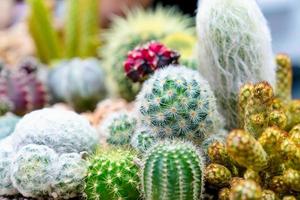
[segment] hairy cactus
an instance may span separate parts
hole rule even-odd
[[[91,153],[96,149],[98,142],[98,138],[95,130],[91,126],[87,120],[74,112],[70,111],[55,109],[51,109],[48,108],[40,110],[34,111],[26,115],[20,120],[15,129],[12,135],[14,147],[17,151],[23,147],[28,144],[36,144],[45,145],[55,150],[58,154],[67,153],[79,153],[85,151]]]
[[[18,192],[14,187],[10,177],[11,177],[12,160],[15,155],[15,153],[11,144],[11,142],[10,138],[6,138],[6,139],[0,141],[0,196],[4,196],[2,195],[8,196],[18,194]]]
[[[224,166],[217,164],[211,164],[207,166],[205,170],[205,179],[208,184],[218,187],[223,187],[229,185],[229,183],[232,177],[231,172]]]
[[[260,186],[258,184],[251,180],[243,180],[245,181],[241,181],[233,186],[231,189],[230,194],[230,200],[246,200],[244,199],[251,200],[261,200],[262,198],[262,190]]]
[[[133,50],[128,53],[126,61],[124,63],[124,69],[127,76],[129,78],[134,82],[142,82],[157,69],[167,66],[171,64],[178,64],[178,60],[180,56],[179,53],[169,49],[165,46],[158,42],[152,41],[141,47],[139,46]]]
[[[13,114],[9,113],[8,113],[5,115],[0,117],[0,140],[1,140],[5,138],[11,134],[14,130],[16,125],[20,119],[19,117]]]
[[[74,153],[68,154],[63,154],[58,158],[58,162],[54,164],[57,174],[51,183],[51,192],[50,196],[54,198],[63,199],[68,199],[76,197],[82,195],[83,191],[84,180],[87,174],[88,165],[87,161],[82,159],[80,154]]]
[[[54,170],[53,165],[57,159],[57,155],[53,150],[46,146],[40,145],[31,144],[21,148],[14,159],[12,164],[11,179],[15,188],[25,197],[33,197],[35,198],[47,196],[49,191],[50,185],[54,178],[52,174]]]
[[[144,44],[153,40],[160,41],[171,34],[178,33],[182,33],[190,35],[193,35],[194,29],[192,26],[193,22],[191,18],[183,15],[174,9],[167,9],[159,7],[154,10],[135,9],[126,14],[126,18],[120,17],[114,18],[111,29],[107,31],[105,39],[106,39],[106,45],[103,49],[103,57],[104,63],[107,68],[108,74],[110,76],[111,82],[114,81],[114,92],[127,100],[133,100],[140,89],[140,83],[134,83],[125,77],[122,63],[126,59],[127,53],[135,47]]]
[[[10,111],[18,115],[22,115],[33,110],[43,108],[47,103],[48,97],[45,85],[37,78],[37,66],[32,66],[34,65],[29,66],[20,64],[15,70],[6,68],[4,67],[0,68],[0,99],[6,99],[9,105],[7,107],[11,109]]]
[[[50,72],[48,80],[50,91],[55,101],[63,101],[68,103],[73,106],[75,110],[80,112],[88,110],[94,110],[97,103],[105,97],[107,92],[105,82],[105,76],[101,66],[100,62],[95,59],[82,59],[76,58],[69,61],[64,61],[59,64]]]
[[[280,99],[285,103],[288,103],[292,98],[292,65],[291,60],[289,56],[284,54],[278,54],[276,57],[277,68],[276,71],[276,90],[275,88],[276,97]]]
[[[93,200],[97,199],[106,200],[116,200],[123,199],[134,200],[139,199],[140,195],[140,188],[139,169],[134,160],[136,155],[128,150],[118,149],[112,149],[108,150],[103,150],[101,151],[90,159],[90,165],[88,169],[88,174],[85,181],[85,195],[87,200]]]
[[[217,111],[214,96],[208,84],[197,72],[181,66],[176,67],[170,66],[159,70],[146,82],[145,82],[142,90],[139,94],[137,98],[139,117],[144,124],[149,127],[150,131],[158,136],[163,138],[168,137],[176,137],[183,138],[194,141],[196,143],[200,143],[209,135],[220,129],[220,116]]]
[[[202,0],[199,5],[197,17],[197,29],[199,40],[198,45],[199,69],[202,74],[207,77],[214,91],[217,98],[220,110],[225,116],[227,129],[236,128],[238,123],[238,105],[237,107],[238,90],[244,83],[251,82],[256,82],[265,80],[275,86],[275,70],[276,66],[273,57],[271,45],[271,36],[266,21],[255,0],[243,1],[245,0]]]
[[[122,112],[117,112],[112,114],[109,116],[101,123],[100,130],[102,134],[106,135],[108,143],[114,145],[127,145],[129,144],[137,126],[137,119],[132,114],[127,112],[121,111]]]
[[[194,200],[199,200],[203,191],[203,168],[202,157],[192,145],[188,143],[174,141],[170,142],[167,141],[156,145],[150,150],[145,158],[145,162],[143,168],[143,178],[142,180],[145,197],[146,200],[156,200],[163,199],[167,200],[171,199]]]
[[[145,153],[148,149],[152,147],[156,141],[156,138],[152,135],[148,129],[144,127],[142,129],[141,127],[137,129],[131,140],[131,146],[135,148],[137,151],[141,153]]]

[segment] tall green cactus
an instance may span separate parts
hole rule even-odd
[[[153,147],[145,158],[145,162],[143,168],[143,176],[142,180],[145,197],[146,200],[173,200],[177,199],[186,200],[199,200],[203,191],[203,169],[202,158],[195,148],[195,147],[188,143],[174,141],[170,142],[166,142],[160,143]]]

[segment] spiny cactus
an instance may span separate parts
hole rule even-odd
[[[104,64],[107,68],[108,74],[111,82],[114,81],[114,92],[127,100],[133,100],[141,87],[140,84],[131,82],[124,74],[124,71],[122,63],[126,58],[128,52],[137,46],[141,45],[153,40],[160,41],[171,34],[178,33],[185,33],[189,35],[193,35],[194,29],[192,26],[193,22],[191,18],[183,15],[174,9],[158,7],[154,10],[145,10],[140,8],[126,13],[126,18],[120,17],[115,17],[111,27],[105,34],[106,45],[102,49]]]
[[[94,151],[98,144],[98,138],[95,130],[91,126],[87,120],[74,112],[70,111],[55,109],[46,108],[41,110],[34,111],[26,115],[20,120],[15,129],[12,135],[14,147],[17,151],[28,144],[36,144],[45,145],[55,150],[58,154],[67,153],[79,153],[85,151],[90,153]]]
[[[262,200],[277,200],[278,199],[275,193],[271,190],[263,190],[262,193]]]
[[[246,200],[244,199],[251,200],[261,200],[262,198],[262,190],[260,186],[258,184],[251,180],[243,180],[245,181],[241,181],[233,186],[231,189],[230,194],[230,200]]]
[[[131,139],[137,127],[137,118],[133,116],[133,114],[128,112],[122,111],[121,112],[117,112],[112,114],[105,119],[101,124],[100,128],[100,132],[102,132],[102,134],[106,135],[107,139],[108,144],[119,145],[126,145],[130,144]]]
[[[220,129],[220,116],[217,111],[214,96],[207,82],[195,71],[186,68],[182,66],[174,67],[175,66],[171,66],[159,70],[146,82],[145,82],[142,90],[137,97],[137,106],[139,114],[139,119],[150,129],[151,133],[163,138],[168,137],[176,137],[183,138],[194,141],[196,143],[200,143],[209,135]]]
[[[299,171],[292,169],[288,169],[284,172],[283,176],[285,183],[285,184],[293,190],[299,192],[300,192],[300,171]]]
[[[86,199],[91,200],[99,199],[104,200],[116,200],[123,199],[134,200],[139,199],[140,195],[140,189],[139,168],[136,164],[134,160],[136,156],[133,152],[127,150],[121,149],[111,149],[107,150],[100,150],[100,152],[90,158],[90,165],[88,169],[88,174],[85,181],[85,193]]]
[[[226,188],[224,188],[220,190],[218,194],[218,199],[221,200],[229,200],[230,196],[230,189]]]
[[[275,88],[276,97],[280,99],[285,103],[288,103],[292,98],[292,93],[291,95],[292,89],[292,65],[291,60],[289,56],[284,54],[278,54],[276,57],[277,68],[276,71],[276,90]]]
[[[11,113],[7,113],[6,115],[0,117],[0,140],[4,139],[5,138],[11,134],[14,130],[16,125],[20,119],[19,117]]]
[[[208,184],[219,187],[223,187],[229,185],[229,183],[232,177],[231,172],[224,166],[217,164],[211,164],[207,166],[205,170],[205,179]]]
[[[74,153],[68,154],[62,154],[58,159],[56,164],[55,162],[55,170],[57,174],[51,183],[51,191],[50,196],[57,199],[70,199],[82,195],[83,191],[84,180],[87,174],[88,165],[87,161],[82,159],[80,154]]]
[[[238,124],[238,106],[237,102],[238,94],[238,90],[244,83],[251,82],[256,82],[265,80],[275,86],[275,70],[276,66],[273,57],[271,45],[271,36],[266,21],[255,0],[243,1],[245,0],[204,0],[199,3],[197,18],[197,30],[199,39],[198,44],[198,51],[199,69],[202,74],[207,77],[217,98],[220,112],[225,114],[226,124],[228,129],[236,128]]]
[[[52,167],[54,163],[57,159],[57,155],[53,150],[46,146],[40,145],[31,144],[21,148],[14,159],[12,164],[11,179],[15,188],[25,197],[35,197],[33,198],[43,197],[47,196],[49,191],[50,185],[54,178],[52,174],[53,174],[54,168]]]
[[[54,97],[54,101],[62,101],[66,102],[72,106],[76,111],[81,112],[89,110],[94,110],[98,102],[106,97],[107,91],[105,81],[105,75],[101,63],[97,60],[92,58],[86,59],[75,58],[68,61],[63,61],[58,64],[52,71],[51,69],[48,79],[48,84],[53,97]]]
[[[192,144],[175,141],[171,142],[167,141],[155,145],[148,153],[145,158],[143,169],[143,176],[142,180],[144,193],[146,200],[156,200],[163,199],[167,200],[171,199],[194,200],[199,200],[203,191],[203,168],[202,157]]]
[[[292,128],[296,125],[300,123],[300,100],[295,100],[291,101],[288,105],[287,111],[288,123],[287,128],[288,130]]]
[[[132,146],[138,151],[141,153],[145,153],[156,141],[157,140],[146,127],[139,127],[135,132],[131,140],[131,146]]]
[[[16,70],[10,69],[5,67],[1,68],[0,66],[0,99],[5,99],[9,102],[8,108],[10,108],[10,111],[18,115],[22,115],[33,110],[42,108],[47,104],[48,98],[46,87],[37,77],[37,66],[29,65],[31,66],[19,64]]]

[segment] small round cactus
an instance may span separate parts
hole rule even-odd
[[[20,119],[19,117],[13,114],[9,113],[8,113],[5,115],[0,117],[0,140],[5,138],[11,134],[14,130],[16,125]]]
[[[207,82],[202,78],[198,72],[181,66],[176,67],[170,66],[159,70],[146,82],[145,82],[142,90],[139,94],[137,98],[139,117],[144,124],[149,127],[150,132],[161,138],[171,138],[176,137],[191,140],[196,143],[200,143],[209,135],[220,129],[220,116],[217,111],[215,100],[214,96]]]
[[[139,199],[140,195],[140,189],[139,168],[134,161],[136,155],[130,151],[122,149],[111,149],[107,150],[103,150],[101,151],[90,159],[90,165],[88,169],[88,174],[85,181],[85,195],[87,200],[93,200],[97,199],[106,200],[118,200],[123,199],[134,200]]]
[[[288,105],[288,109],[287,113],[288,121],[287,129],[291,129],[292,128],[298,124],[300,123],[300,100],[292,100]]]
[[[230,200],[261,200],[262,198],[262,190],[260,186],[258,184],[251,180],[243,180],[245,181],[241,181],[233,186],[231,189],[230,194]]]
[[[10,138],[7,138],[0,141],[0,196],[4,195],[7,196],[14,195],[18,193],[16,189],[14,187],[10,177],[11,177],[12,160],[15,154],[15,153],[11,144],[11,142]]]
[[[14,159],[12,164],[11,175],[11,179],[15,188],[25,197],[33,197],[35,198],[48,196],[50,185],[54,178],[53,173],[55,170],[53,166],[57,159],[57,155],[53,150],[46,146],[40,145],[31,144],[21,148]]]
[[[262,200],[277,200],[278,199],[275,193],[271,190],[263,190],[262,193]]]
[[[123,111],[121,111],[112,114],[105,119],[102,123],[100,127],[100,133],[106,135],[108,143],[114,145],[126,145],[130,144],[131,138],[133,135],[135,131],[137,124],[137,120],[131,113]]]
[[[143,127],[144,128],[138,128],[133,136],[131,140],[131,146],[132,146],[138,151],[141,153],[143,153],[147,151],[156,141],[156,138],[151,134],[147,128]]]
[[[223,187],[229,185],[229,183],[232,177],[231,172],[224,166],[217,164],[211,164],[207,166],[205,170],[205,179],[207,183],[217,187]]]
[[[288,186],[293,190],[299,192],[300,192],[300,171],[298,171],[293,169],[289,169],[285,171],[283,176],[284,180],[287,185]]]
[[[75,153],[63,154],[58,158],[58,162],[54,164],[57,174],[51,183],[51,193],[50,195],[54,198],[64,199],[68,199],[76,197],[81,195],[83,191],[84,180],[87,174],[88,162],[82,159],[80,154]]]
[[[224,188],[220,190],[218,195],[218,199],[221,200],[229,200],[230,196],[230,189],[228,188]]]
[[[142,180],[144,193],[146,200],[157,200],[161,199],[170,200],[178,199],[185,200],[197,200],[201,199],[204,184],[203,173],[204,173],[203,168],[202,157],[192,144],[175,141],[166,141],[153,146],[145,158],[143,169],[143,176]]]
[[[98,138],[95,130],[94,129],[85,118],[75,113],[75,112],[63,110],[46,108],[41,110],[34,111],[26,115],[20,120],[15,129],[12,135],[14,147],[17,151],[28,144],[36,144],[45,145],[55,150],[58,154],[67,153],[79,153],[85,151],[90,153],[94,151],[98,144]]]

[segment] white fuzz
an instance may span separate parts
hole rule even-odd
[[[255,1],[256,0],[202,0],[199,6],[197,17],[197,29],[199,40],[198,51],[200,64],[199,69],[203,76],[208,79],[214,91],[218,101],[220,111],[224,116],[227,121],[227,128],[236,128],[237,122],[237,94],[240,87],[247,82],[256,82],[265,80],[274,86],[275,82],[275,70],[276,66],[274,60],[271,44],[271,36],[265,19]]]

